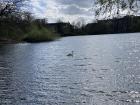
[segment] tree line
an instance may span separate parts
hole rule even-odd
[[[140,16],[137,16],[130,15],[120,18],[116,18],[104,20],[99,20],[95,22],[91,23],[89,23],[80,27],[78,26],[80,25],[73,25],[69,23],[62,22],[60,23],[56,23],[48,24],[48,27],[52,28],[52,30],[54,30],[62,36],[67,36],[84,35],[93,35],[108,34],[125,33],[127,33],[140,32]]]

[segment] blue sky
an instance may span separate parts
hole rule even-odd
[[[48,21],[51,22],[55,22],[60,19],[64,21],[69,21],[71,22],[75,20],[86,20],[84,21],[89,22],[93,20],[94,19],[94,15],[93,15],[94,13],[92,9],[93,7],[93,3],[94,5],[93,1],[95,0],[31,0],[31,4],[32,6],[31,10],[34,14],[36,17],[43,18],[48,18]]]

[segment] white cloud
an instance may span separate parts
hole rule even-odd
[[[91,18],[93,12],[91,11],[90,11],[92,7],[92,1],[94,0],[31,0],[31,10],[35,15],[37,17],[44,18],[48,18],[49,23],[50,22],[54,22],[58,20],[58,19],[62,19],[64,21],[69,21],[71,22],[79,18],[79,17],[84,19],[88,21],[92,19],[93,19],[93,17]]]

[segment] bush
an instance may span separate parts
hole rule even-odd
[[[29,31],[23,40],[29,42],[37,42],[50,41],[55,40],[57,37],[58,39],[58,35],[55,33],[51,31],[44,27],[39,27],[35,24],[31,25],[31,26]]]

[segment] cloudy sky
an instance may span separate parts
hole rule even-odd
[[[32,6],[31,10],[35,15],[36,17],[43,18],[48,18],[48,21],[51,22],[55,22],[60,19],[64,21],[69,21],[71,22],[75,20],[82,20],[80,19],[87,21],[85,22],[89,22],[93,20],[94,19],[93,10],[92,10],[94,2],[93,4],[93,1],[95,0],[31,0],[31,4]]]

